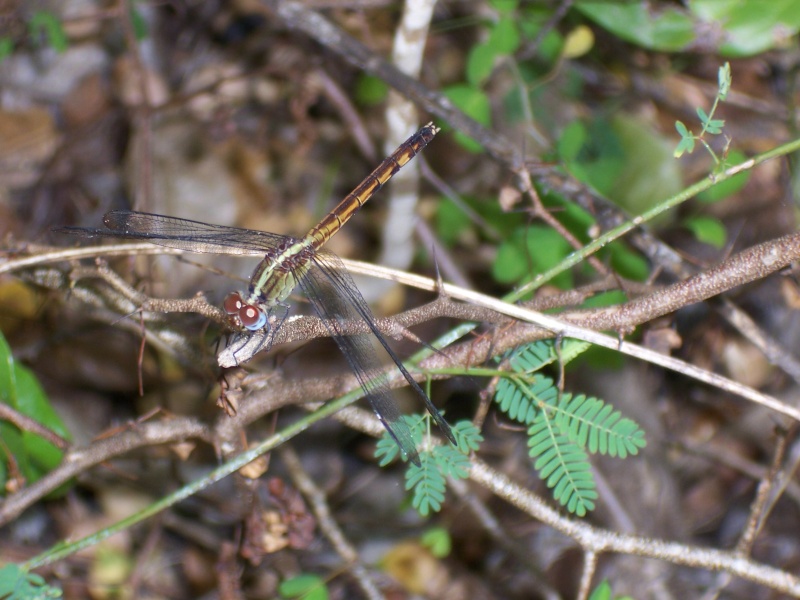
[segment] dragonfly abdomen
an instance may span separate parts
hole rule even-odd
[[[321,221],[303,239],[311,239],[312,249],[318,249],[325,243],[396,173],[424,148],[434,137],[439,130],[433,123],[429,123],[408,139],[391,155],[382,161],[380,165],[349,194]]]

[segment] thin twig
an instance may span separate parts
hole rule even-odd
[[[22,431],[26,431],[36,434],[49,442],[58,448],[63,450],[69,447],[69,442],[52,430],[44,426],[39,422],[16,410],[4,402],[0,402],[0,421],[8,421]]]
[[[289,444],[281,446],[279,453],[294,483],[307,499],[317,519],[320,528],[335,550],[344,561],[348,570],[352,573],[361,588],[370,600],[380,600],[384,598],[373,581],[354,546],[347,539],[332,515],[324,493],[316,486],[303,467],[299,457]]]

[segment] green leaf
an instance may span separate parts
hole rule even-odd
[[[578,151],[574,150],[575,140],[570,142],[561,156],[572,155],[575,159],[565,161],[566,167],[575,177],[594,188],[630,213],[636,215],[641,214],[682,189],[682,171],[674,159],[673,141],[665,137],[644,120],[619,113],[609,117],[586,122],[586,141]],[[668,212],[660,216],[658,221],[662,223],[672,218]],[[570,130],[565,130],[564,135],[570,134]]]
[[[437,205],[436,219],[435,223],[437,232],[440,240],[447,246],[451,246],[455,244],[461,236],[471,228],[471,222],[469,217],[463,209],[448,198],[443,198]]]
[[[545,366],[553,364],[557,361],[558,357],[552,340],[540,340],[521,346],[514,350],[509,356],[509,362],[513,370],[518,373],[525,374],[530,374],[542,369]]]
[[[130,12],[129,12],[135,38],[140,41],[146,38],[148,34],[148,26],[145,18],[133,3],[130,3]]]
[[[444,95],[469,116],[483,125],[489,126],[491,119],[491,105],[488,96],[482,91],[472,86],[460,84],[443,89]],[[464,148],[471,152],[478,153],[482,151],[482,148],[478,142],[469,137],[457,132],[455,138]]]
[[[36,574],[27,572],[14,564],[8,564],[0,567],[0,597],[4,600],[43,600],[61,598],[63,593],[60,589],[47,585],[42,577]]]
[[[697,107],[696,110],[699,119],[704,126],[706,126],[709,121],[709,117],[702,107]]]
[[[517,9],[518,4],[518,0],[491,0],[490,5],[496,10],[501,13],[508,13],[513,11]]]
[[[31,371],[25,367],[17,364],[5,339],[0,332],[0,401],[45,426],[64,438],[69,439],[69,434],[63,422],[52,407],[46,395]],[[58,465],[62,459],[63,453],[49,442],[39,436],[27,431],[21,431],[8,422],[0,422],[0,436],[4,443],[0,447],[0,463],[6,463],[6,452],[10,452],[19,470],[29,484],[36,481]],[[0,486],[5,486],[7,473],[4,469],[1,473]]]
[[[800,25],[800,5],[794,0],[771,0],[767,2],[756,0],[693,0],[690,5],[692,12],[705,22],[721,25],[723,34],[720,38],[722,42],[719,48],[719,54],[730,56],[748,56],[762,53],[770,49],[791,44],[791,38],[797,35]]]
[[[497,55],[511,55],[519,48],[520,38],[515,16],[504,16],[495,23],[491,31],[487,42],[488,46],[492,48]]]
[[[421,453],[420,458],[420,466],[410,465],[406,472],[406,490],[413,490],[412,505],[424,518],[432,512],[438,512],[444,499],[445,489],[445,479],[431,453]]]
[[[619,146],[622,164],[614,180],[607,188],[597,188],[605,193],[616,203],[634,215],[639,215],[679,192],[683,189],[681,165],[674,160],[673,151],[673,142],[651,126],[650,122],[623,114],[617,114],[612,117],[610,124]],[[655,221],[657,225],[674,218],[673,213],[664,213]]]
[[[729,197],[741,190],[749,180],[751,174],[751,170],[745,170],[731,177],[717,183],[710,188],[698,194],[697,199],[705,203],[713,203]],[[736,151],[731,151],[726,158],[726,164],[739,164],[748,158],[742,152]]]
[[[383,102],[388,95],[388,86],[384,81],[379,78],[368,75],[362,75],[356,80],[355,93],[355,98],[358,103],[363,106],[374,106]]]
[[[551,228],[539,225],[530,225],[518,229],[508,238],[499,245],[492,268],[492,274],[498,282],[506,284],[521,284],[527,282],[537,274],[542,273],[558,265],[573,250],[564,238]],[[552,280],[553,284],[564,289],[569,289],[572,284],[572,273],[566,270]]]
[[[399,455],[400,451],[397,444],[386,431],[377,442],[374,455],[379,461],[379,466],[384,467],[391,463]]]
[[[0,62],[12,54],[14,49],[14,43],[12,39],[4,36],[0,36]]]
[[[285,598],[303,598],[303,600],[328,600],[329,596],[327,588],[323,579],[316,575],[312,574],[301,574],[284,581],[279,584],[278,591],[281,596]]]
[[[618,2],[612,3],[605,0],[576,1],[575,8],[604,28],[625,40],[653,50],[672,52],[685,50],[696,38],[695,22],[690,14],[684,9],[660,3],[657,8],[642,2]]]
[[[611,600],[612,591],[610,586],[607,580],[603,580],[591,593],[589,600]]]
[[[716,218],[705,216],[698,216],[685,219],[683,225],[692,232],[698,241],[708,244],[719,249],[725,246],[727,238],[727,232],[723,224]]]
[[[596,485],[592,476],[588,457],[579,447],[558,431],[544,411],[528,429],[530,456],[535,459],[534,468],[538,471],[541,478],[546,480],[547,487],[553,489],[553,497],[571,512],[581,517],[594,508],[593,500],[597,499]]]
[[[727,62],[718,69],[718,97],[723,101],[725,100],[732,86],[732,76],[729,62]]]
[[[628,296],[621,290],[609,290],[609,291],[596,294],[588,298],[581,304],[581,308],[597,308],[620,305],[628,300]],[[614,264],[614,260],[612,256],[612,264]],[[615,264],[615,269],[617,268]]]
[[[625,459],[628,455],[637,455],[640,448],[646,445],[644,433],[634,421],[622,417],[621,413],[612,406],[596,398],[588,398],[584,395],[571,396],[568,392],[561,395],[554,420],[560,432],[566,435],[570,441],[593,454],[599,453]]]
[[[54,14],[47,11],[36,11],[29,22],[29,28],[31,37],[35,39],[38,38],[40,33],[43,33],[51,47],[58,53],[63,53],[68,47],[68,40],[66,34],[60,21]]]
[[[466,78],[469,83],[477,88],[490,76],[493,70],[496,59],[498,55],[495,49],[484,43],[473,46],[468,53],[467,58],[465,73]]]
[[[551,379],[546,377],[537,376],[531,385],[526,379],[519,377],[505,377],[499,380],[496,388],[495,399],[502,411],[506,413],[508,417],[526,425],[536,421],[543,406],[556,405],[559,392]]]
[[[650,262],[638,252],[628,247],[625,243],[619,242],[614,242],[607,248],[611,258],[611,264],[614,270],[619,276],[636,281],[645,282],[651,275]]]
[[[469,452],[478,450],[483,439],[479,429],[470,421],[464,420],[457,423],[452,427],[452,431],[456,440],[458,446],[458,450],[463,454],[468,454]]]
[[[721,119],[711,119],[706,126],[706,131],[716,135],[721,133],[723,126],[724,128],[725,121]]]
[[[589,133],[584,123],[579,120],[573,120],[562,131],[557,143],[557,151],[563,162],[571,162],[578,161],[581,152],[589,141]]]
[[[384,467],[393,461],[396,457],[401,456],[404,462],[408,458],[401,454],[397,443],[391,436],[388,431],[384,431],[376,446],[375,457],[379,459],[379,466]],[[422,417],[409,415],[401,415],[401,418],[410,431],[411,437],[415,445],[419,446],[423,433],[423,426],[424,420]]]
[[[421,539],[422,545],[428,548],[433,556],[437,558],[444,558],[448,556],[452,549],[452,539],[447,529],[440,527],[436,527],[428,530],[424,533]]]
[[[679,158],[685,153],[689,153],[693,152],[695,145],[695,137],[683,137],[674,150],[673,155],[674,158]]]
[[[691,137],[690,133],[682,121],[679,120],[675,122],[676,131],[678,131],[682,138]]]
[[[558,353],[556,349],[554,340],[539,340],[519,347],[507,355],[509,363],[514,371],[520,374],[530,375],[549,365],[559,362],[564,366],[585,352],[592,345],[587,342],[571,338],[560,339]]]
[[[459,479],[465,479],[469,476],[469,472],[471,465],[469,458],[452,445],[448,444],[436,448],[432,453],[434,459],[436,464],[439,468],[442,475]]]

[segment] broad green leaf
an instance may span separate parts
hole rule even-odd
[[[785,47],[792,43],[792,39],[800,29],[800,4],[795,0],[771,0],[767,2],[760,0],[690,0],[689,7],[696,16],[707,23],[715,23],[722,28],[724,34],[719,50],[720,54],[730,56],[749,56],[761,53],[773,48]]]
[[[0,567],[0,597],[4,600],[43,600],[60,598],[64,595],[60,589],[49,586],[41,576],[26,571],[14,564],[8,564]]]
[[[64,438],[69,439],[69,434],[63,422],[52,407],[45,393],[30,370],[16,362],[4,337],[0,334],[0,401],[45,426]],[[6,422],[0,422],[0,435],[4,443],[0,447],[0,457],[4,457],[6,452],[10,452],[17,467],[28,483],[36,481],[59,464],[63,455],[61,451],[38,435],[25,431],[20,431],[17,427]],[[8,474],[4,468],[0,473],[0,484],[5,485]],[[7,459],[3,458],[0,463],[4,463]]]
[[[599,308],[609,306],[617,306],[627,301],[628,299],[625,293],[620,290],[613,290],[596,294],[585,300],[581,305],[582,308]]]
[[[148,25],[146,20],[142,14],[133,3],[130,3],[130,17],[136,39],[140,41],[146,38],[148,34]]]
[[[725,245],[727,238],[727,233],[723,224],[716,218],[705,216],[698,216],[685,219],[683,223],[685,227],[689,229],[699,241],[713,246],[719,249]]]
[[[452,539],[447,529],[440,527],[436,527],[428,530],[424,533],[421,539],[422,545],[428,548],[433,556],[439,558],[444,558],[448,556],[452,549]]]
[[[588,142],[589,134],[584,123],[578,120],[574,120],[567,125],[562,131],[557,142],[557,150],[559,155],[563,161],[568,162],[578,161],[582,150]]]
[[[623,39],[650,49],[671,52],[682,51],[696,39],[695,21],[684,9],[663,4],[655,6],[642,2],[609,2],[605,0],[579,1],[574,7],[601,26]]]
[[[68,40],[61,22],[54,14],[47,11],[36,11],[29,22],[30,35],[35,39],[38,38],[40,32],[44,34],[50,46],[58,53],[63,53],[68,47]]]
[[[501,13],[509,13],[515,10],[519,4],[519,0],[490,0],[490,5],[496,10]]]
[[[610,586],[607,580],[603,580],[591,593],[589,600],[611,600],[612,596],[612,591]]]
[[[625,243],[614,243],[609,246],[608,250],[611,255],[611,263],[615,272],[624,277],[630,279],[637,281],[645,281],[650,275],[650,264],[648,260],[639,253],[631,249]]]
[[[681,166],[673,157],[673,142],[639,118],[618,114],[611,120],[611,126],[621,150],[623,163],[617,177],[608,188],[597,188],[632,215],[639,215],[666,199],[681,191],[683,187]],[[650,223],[661,224],[669,222],[674,218],[672,213],[664,213]]]
[[[467,81],[473,86],[478,87],[491,75],[497,55],[496,51],[486,44],[476,44],[468,53],[465,73]]]
[[[547,227],[536,225],[520,228],[520,229],[500,245],[492,269],[493,275],[500,283],[521,283],[530,279],[536,274],[541,273],[559,264],[571,251],[569,244],[555,231]],[[551,283],[565,289],[571,285],[572,277],[571,273],[567,271],[556,277]]]
[[[328,600],[329,596],[327,588],[323,579],[316,575],[312,574],[301,574],[284,581],[279,584],[278,591],[281,596],[288,599],[301,598],[304,600]]]
[[[566,167],[576,178],[594,188],[608,197],[625,168],[625,154],[619,137],[612,127],[610,119],[597,119],[596,120],[569,124],[562,132],[558,143],[559,152]],[[563,144],[560,138],[565,138]],[[575,146],[582,141],[581,146]]]
[[[463,209],[447,198],[443,198],[437,203],[436,222],[436,230],[440,240],[447,246],[452,246],[457,242],[460,236],[470,228],[471,224],[469,217]]]
[[[385,100],[388,94],[389,89],[386,83],[379,78],[368,75],[361,75],[357,80],[355,90],[355,97],[357,102],[364,106],[373,106],[379,104]]]
[[[736,193],[743,188],[750,178],[751,170],[745,170],[729,178],[714,185],[710,188],[698,194],[697,199],[705,203],[711,203],[719,201],[728,197]],[[726,164],[730,165],[742,163],[746,158],[744,154],[738,151],[731,151],[726,158]]]
[[[0,36],[0,61],[1,61],[11,55],[14,49],[14,43],[12,39],[4,36]]]
[[[489,126],[491,119],[491,105],[487,95],[482,91],[469,85],[459,84],[444,89],[443,93],[448,98],[459,108],[469,116],[483,125]],[[454,137],[463,147],[471,152],[478,153],[482,151],[482,148],[478,142],[469,137],[457,132]]]
[[[498,55],[512,55],[517,49],[520,42],[520,38],[515,17],[510,16],[504,16],[495,23],[490,33],[487,45]]]

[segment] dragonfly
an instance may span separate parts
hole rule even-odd
[[[252,273],[247,291],[230,293],[223,302],[223,309],[233,325],[241,334],[243,343],[234,343],[224,350],[218,359],[222,367],[241,364],[266,347],[283,319],[270,318],[280,306],[284,309],[284,318],[289,311],[285,303],[296,287],[300,287],[347,360],[374,412],[406,457],[419,467],[419,455],[409,427],[398,411],[375,341],[379,344],[423,403],[437,425],[450,442],[458,445],[450,426],[381,334],[370,309],[341,260],[321,247],[395,174],[425,147],[440,130],[432,123],[428,123],[405,141],[313,228],[305,236],[298,238],[268,232],[211,224],[169,216],[131,211],[111,211],[104,216],[105,229],[63,227],[55,231],[91,237],[99,236],[146,240],[155,244],[192,252],[256,256],[264,256]],[[369,333],[347,333],[347,325],[360,321],[365,322]]]

